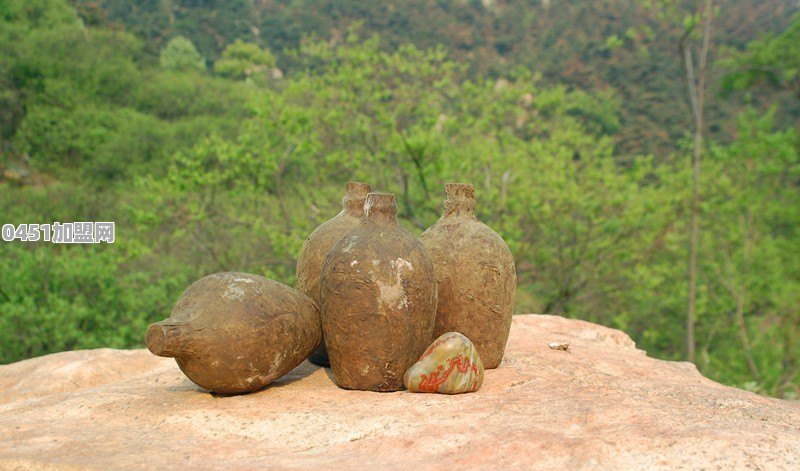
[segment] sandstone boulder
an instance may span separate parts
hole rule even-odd
[[[800,405],[720,385],[701,376],[692,365],[650,359],[623,333],[589,323],[550,316],[515,316],[505,357],[498,369],[486,371],[482,388],[473,394],[451,395],[349,391],[337,387],[326,370],[306,362],[258,393],[232,397],[211,395],[189,382],[172,360],[155,357],[145,350],[121,351],[107,349],[54,354],[0,367],[0,469],[416,469],[664,469],[687,468],[724,469],[800,469]],[[553,342],[570,345],[567,351],[549,347]]]

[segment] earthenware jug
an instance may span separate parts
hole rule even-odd
[[[376,391],[395,391],[403,388],[403,375],[410,366],[415,363],[431,342],[436,308],[436,279],[432,261],[422,243],[399,225],[396,217],[397,209],[394,195],[386,193],[370,193],[366,199],[362,221],[358,227],[335,244],[329,253],[323,268],[321,284],[321,307],[322,323],[332,370],[338,385],[343,388]]]
[[[348,182],[342,202],[342,208],[341,212],[315,229],[308,237],[302,246],[296,269],[296,288],[310,297],[319,307],[320,303],[319,289],[322,266],[328,253],[335,243],[358,226],[362,216],[365,199],[371,188],[370,184],[359,182]],[[324,339],[310,356],[309,361],[321,366],[329,366],[329,362]]]
[[[469,338],[475,345],[486,369],[497,368],[503,357],[514,310],[514,299],[516,288],[516,274],[513,256],[502,237],[475,217],[476,201],[474,197],[474,187],[470,184],[450,183],[445,186],[446,196],[443,216],[419,237],[434,261],[438,290],[438,303],[434,337],[450,332],[460,332]]]
[[[279,378],[304,361],[321,340],[321,327],[317,306],[309,297],[297,290],[283,284],[260,276],[235,272],[224,272],[207,276],[192,284],[179,298],[168,319],[149,325],[144,343],[155,356],[174,357],[179,367],[190,380],[202,387],[218,393],[235,394],[258,390]]]

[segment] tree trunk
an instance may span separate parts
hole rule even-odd
[[[704,94],[706,86],[707,60],[711,30],[711,22],[713,10],[713,0],[706,0],[703,15],[703,26],[702,47],[698,58],[699,64],[698,76],[695,80],[694,67],[694,61],[692,56],[691,47],[688,42],[684,43],[683,48],[688,89],[694,120],[694,146],[692,158],[692,200],[690,230],[690,242],[688,304],[686,326],[687,361],[694,363],[695,359],[696,288],[697,282],[697,257],[699,237],[700,211],[700,175],[703,139],[703,124]]]
[[[697,254],[699,235],[699,189],[700,165],[702,138],[702,133],[698,130],[695,134],[694,141],[695,139],[693,158],[693,176],[692,197],[690,246],[689,267],[688,307],[687,316],[687,336],[686,340],[687,346],[687,361],[695,363],[695,355],[696,288],[697,268]]]

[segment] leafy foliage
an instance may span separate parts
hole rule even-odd
[[[746,89],[762,84],[790,90],[800,99],[800,16],[795,16],[791,26],[778,35],[772,34],[753,42],[749,44],[744,52],[729,58],[727,65],[734,70],[723,78],[723,90],[727,92]]]
[[[172,71],[205,70],[205,62],[192,42],[183,36],[177,36],[168,42],[161,52],[159,59],[161,65],[164,69]]]
[[[107,23],[136,32],[149,40],[148,48],[157,52],[170,37],[183,34],[198,46],[204,56],[216,61],[227,46],[237,40],[256,43],[275,52],[279,67],[290,70],[297,65],[289,51],[298,48],[304,36],[310,34],[334,44],[345,40],[348,29],[358,23],[365,36],[380,34],[382,51],[389,52],[408,42],[423,50],[445,45],[454,60],[467,65],[465,72],[470,78],[504,78],[520,65],[542,75],[542,83],[616,96],[620,107],[620,129],[613,134],[616,147],[626,154],[652,154],[662,159],[677,151],[685,129],[690,126],[680,53],[676,47],[685,29],[668,27],[660,16],[686,10],[692,2],[668,0],[558,0],[501,0],[485,1],[445,0],[401,0],[372,2],[337,0],[186,1],[74,0],[77,5],[99,5]],[[787,28],[791,14],[798,11],[797,3],[787,0],[746,1],[738,0],[718,0],[719,13],[714,21],[714,34],[719,43],[738,49],[763,33]],[[719,141],[736,132],[735,104],[726,100],[709,104],[707,122]],[[763,111],[786,93],[764,90],[764,97],[752,103]],[[775,116],[778,124],[793,123],[792,113],[798,113],[799,106],[793,103],[792,110]],[[709,93],[720,91],[714,83]],[[690,14],[685,21],[695,21]]]
[[[275,59],[269,51],[263,50],[256,44],[252,43],[245,43],[240,40],[236,40],[235,42],[226,47],[221,56],[214,64],[214,71],[219,75],[239,80],[250,78],[264,77],[269,70],[275,66]]]
[[[634,117],[629,96],[614,90],[559,84],[543,72],[518,65],[477,72],[463,57],[466,49],[411,45],[391,33],[394,24],[428,9],[428,3],[415,3],[417,10],[394,10],[385,19],[390,32],[385,39],[363,34],[376,26],[341,30],[333,41],[308,36],[274,58],[262,43],[228,41],[219,56],[208,54],[208,44],[196,42],[215,63],[210,75],[189,41],[153,49],[148,28],[135,29],[146,38],[106,28],[99,12],[82,8],[80,17],[63,2],[9,1],[0,4],[0,91],[3,146],[0,150],[0,223],[87,221],[116,221],[117,242],[90,246],[11,242],[0,243],[0,361],[6,362],[64,349],[139,346],[146,324],[165,317],[183,289],[201,276],[223,270],[242,270],[293,283],[295,261],[306,234],[337,212],[345,181],[362,180],[397,195],[402,224],[417,234],[440,216],[444,182],[467,181],[475,183],[479,216],[508,240],[518,266],[517,312],[541,312],[584,318],[626,330],[652,356],[680,360],[683,349],[690,149],[680,139],[672,152],[656,156],[619,143]],[[752,107],[735,114],[733,133],[710,143],[702,174],[703,227],[700,249],[697,333],[700,369],[713,379],[785,398],[798,395],[800,264],[791,254],[800,252],[799,212],[800,142],[796,129],[783,127],[778,110]],[[659,36],[641,29],[599,34],[598,50],[634,59]],[[189,32],[192,10],[178,2],[154,2],[158,11],[174,19],[150,24]],[[541,20],[508,5],[497,17],[517,12],[530,26]],[[491,39],[502,50],[520,48],[510,31],[507,40]],[[110,16],[122,15],[116,2],[103,2]],[[230,28],[228,37],[246,39],[247,29]],[[468,17],[481,8],[475,1],[459,11]],[[553,36],[546,36],[554,49],[572,47]],[[283,77],[263,74],[277,63],[284,69]],[[144,3],[130,2],[130,12],[150,11]],[[300,24],[323,19],[308,9]],[[471,35],[463,40],[477,46],[490,39]],[[454,11],[450,2],[436,2],[441,14]],[[248,8],[249,2],[231,2],[231,13]],[[683,136],[683,128],[673,127],[667,134]],[[356,8],[346,1],[335,8]],[[278,28],[269,35],[290,34]]]

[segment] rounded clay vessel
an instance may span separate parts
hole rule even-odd
[[[436,309],[436,282],[433,264],[422,243],[397,224],[395,196],[385,193],[369,193],[364,208],[364,216],[359,227],[339,241],[331,250],[324,265],[321,284],[322,324],[331,365],[337,383],[341,388],[377,391],[394,391],[403,389],[403,374],[419,357],[430,343]]]
[[[493,230],[477,219],[474,213],[476,204],[472,184],[446,184],[446,197],[443,216],[419,237],[434,261],[438,286],[438,303],[434,337],[450,332],[460,332],[470,339],[476,347],[486,369],[497,368],[503,357],[513,315],[516,278],[514,259],[505,241]]]
[[[151,325],[148,329],[145,342],[149,350],[156,355],[175,358],[178,365],[189,379],[201,387],[218,393],[231,394],[250,392],[262,388],[300,364],[321,341],[321,328],[317,307],[309,297],[299,291],[278,282],[256,275],[233,272],[225,272],[207,276],[194,283],[181,295],[168,319]]]
[[[367,194],[371,191],[371,187],[368,183],[354,182],[348,182],[342,202],[342,211],[331,219],[323,223],[310,234],[303,244],[296,268],[296,288],[310,297],[319,307],[320,303],[320,281],[323,264],[329,251],[340,239],[359,226],[363,212],[363,208]],[[329,362],[324,339],[309,357],[310,361],[321,366],[329,366]]]

